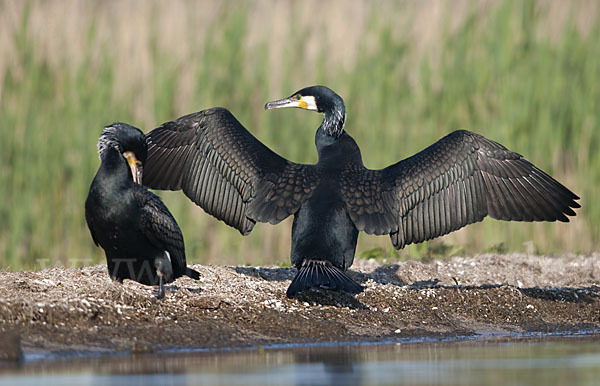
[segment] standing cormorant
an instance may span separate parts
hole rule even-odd
[[[295,107],[324,113],[324,120],[317,130],[315,141],[318,153],[318,164],[310,165],[293,163],[276,154],[255,138],[225,108],[214,108],[187,115],[164,124],[147,134],[148,155],[144,184],[157,189],[183,190],[188,197],[210,214],[247,235],[256,222],[278,223],[293,214],[291,261],[299,270],[287,291],[289,297],[314,286],[357,293],[363,288],[344,273],[352,264],[359,231],[378,235],[389,234],[395,248],[432,239],[483,219],[486,215],[503,220],[532,221],[569,221],[567,217],[576,215],[571,208],[578,208],[578,196],[519,155],[480,135],[463,130],[453,132],[417,154],[381,170],[369,170],[363,164],[359,148],[351,136],[344,131],[345,107],[342,98],[326,86],[312,86],[301,90],[287,98],[267,103],[265,109]]]
[[[194,279],[199,279],[199,273],[187,267],[182,234],[174,218],[159,198],[141,185],[142,175],[142,167],[147,157],[147,146],[144,134],[139,129],[123,123],[115,123],[104,129],[98,142],[98,148],[101,164],[91,186],[85,205],[85,217],[94,242],[105,250],[110,278],[121,282],[125,279],[131,279],[146,285],[159,285],[158,299],[164,297],[164,283],[169,283],[184,274]]]

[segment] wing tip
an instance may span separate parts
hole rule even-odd
[[[188,267],[186,267],[186,270],[185,275],[195,280],[199,280],[200,278],[200,273],[197,271]]]

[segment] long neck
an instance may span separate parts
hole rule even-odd
[[[133,183],[132,177],[126,162],[119,152],[119,151],[113,148],[109,148],[104,152],[101,160],[101,164],[96,177],[102,185],[106,185],[114,189],[129,188]]]
[[[327,123],[331,124],[332,120],[328,120],[326,116],[323,123],[318,129],[315,136],[315,143],[318,153],[318,164],[327,164],[327,170],[334,171],[345,167],[350,163],[352,164],[363,165],[360,150],[354,139],[343,130],[343,118],[334,123],[333,127],[338,129],[334,135],[327,133]]]
[[[326,150],[332,147],[340,138],[344,134],[345,112],[345,108],[342,101],[337,107],[336,105],[324,111],[324,118],[322,123],[316,133],[315,142],[319,155],[319,161],[329,157],[326,154],[332,155],[331,151]]]
[[[344,132],[345,114],[345,109],[343,105],[342,106],[327,110],[324,113],[324,118],[319,130],[321,130],[327,135],[335,139],[339,138]]]

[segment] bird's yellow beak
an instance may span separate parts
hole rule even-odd
[[[131,170],[132,177],[134,182],[138,184],[142,184],[142,174],[143,170],[141,161],[138,161],[134,153],[129,151],[123,153],[123,157],[126,159],[129,166]]]

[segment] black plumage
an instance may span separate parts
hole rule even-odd
[[[324,113],[323,124],[317,129],[315,141],[319,157],[316,165],[297,164],[280,157],[255,138],[224,108],[214,108],[187,115],[158,127],[147,135],[149,153],[144,183],[153,188],[181,190],[207,212],[247,235],[256,222],[276,223],[293,214],[291,261],[300,270],[287,291],[289,297],[309,288],[318,286],[358,293],[362,288],[344,273],[353,261],[359,231],[378,235],[389,234],[395,248],[432,239],[483,219],[486,215],[503,220],[534,221],[566,221],[579,206],[576,195],[518,154],[477,134],[463,130],[453,132],[419,153],[381,170],[371,170],[364,167],[358,145],[344,130],[345,108],[342,98],[325,86],[314,86],[300,90],[288,98],[268,103],[264,108],[297,107]]]
[[[142,168],[147,156],[147,146],[144,134],[138,129],[123,123],[116,123],[103,129],[98,143],[101,165],[91,185],[85,205],[86,220],[94,242],[105,250],[110,278],[116,280],[131,279],[146,285],[159,285],[159,298],[164,297],[164,283],[170,283],[183,274],[199,280],[199,273],[187,267],[183,239],[181,231],[172,215],[160,199],[141,185]]]

